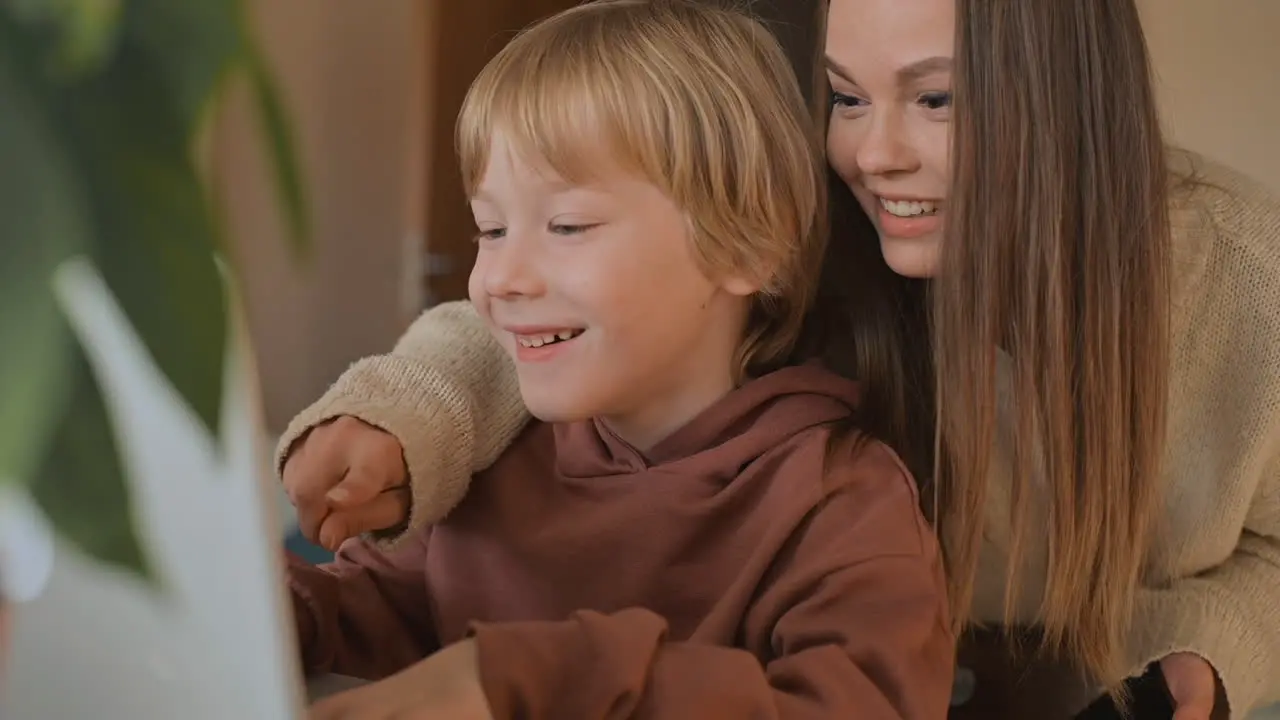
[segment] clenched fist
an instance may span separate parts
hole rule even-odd
[[[402,446],[393,435],[351,416],[342,416],[312,429],[291,447],[282,473],[285,490],[297,510],[301,532],[311,541],[331,551],[336,550],[343,541],[360,533],[393,528],[407,520],[411,499],[407,469]]]

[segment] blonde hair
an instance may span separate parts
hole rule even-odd
[[[544,161],[568,183],[590,181],[600,153],[659,188],[689,217],[694,255],[709,275],[745,274],[764,288],[754,298],[737,364],[743,376],[758,375],[788,362],[816,287],[825,243],[825,178],[819,133],[810,116],[789,63],[771,32],[743,13],[682,0],[600,0],[562,12],[522,30],[482,71],[468,92],[458,120],[456,139],[466,193],[472,196],[483,178],[493,137],[500,131],[520,155]]]

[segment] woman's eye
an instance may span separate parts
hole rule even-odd
[[[865,104],[863,100],[855,96],[843,93],[834,90],[831,94],[831,105],[835,108],[850,108],[859,107]]]
[[[945,109],[951,106],[951,93],[947,92],[934,92],[921,95],[918,101],[924,107],[931,110],[938,110]]]

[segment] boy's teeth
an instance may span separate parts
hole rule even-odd
[[[936,211],[936,207],[935,203],[928,201],[897,201],[880,198],[881,206],[892,215],[903,217],[909,217],[932,214]]]
[[[521,346],[531,348],[538,348],[559,341],[563,341],[571,339],[577,336],[580,331],[570,330],[566,330],[555,333],[532,336],[517,336],[517,341]]]

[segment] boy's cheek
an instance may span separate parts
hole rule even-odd
[[[484,278],[484,258],[482,254],[478,253],[468,278],[468,296],[473,305],[486,321],[490,321],[488,302],[488,295],[485,291]]]

